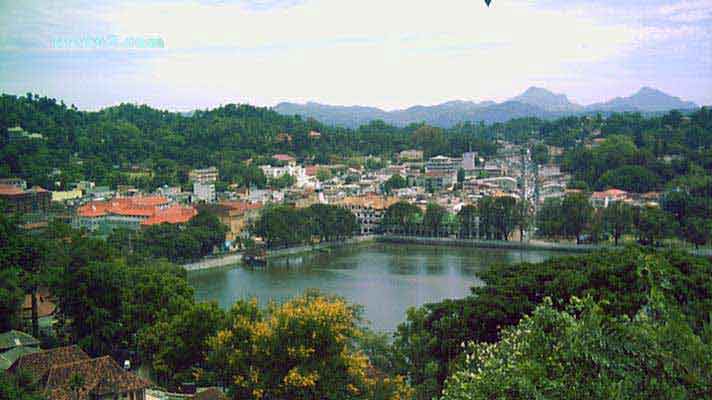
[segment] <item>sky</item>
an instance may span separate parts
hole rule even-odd
[[[712,0],[493,0],[489,8],[480,0],[181,0],[35,1],[0,0],[0,92],[13,94],[38,93],[87,109],[96,109],[125,102],[147,104],[157,108],[182,111],[210,108],[234,102],[270,107],[282,101],[377,106],[388,110],[455,100],[504,101],[535,85],[568,95],[573,102],[588,104],[634,93],[645,85],[699,104],[712,104]],[[163,47],[139,48],[141,39]]]

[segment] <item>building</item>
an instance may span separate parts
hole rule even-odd
[[[285,164],[285,165],[289,165],[293,166],[296,165],[296,159],[293,157],[289,155],[285,154],[276,154],[271,157],[275,160]]]
[[[431,172],[441,172],[453,174],[456,174],[458,170],[462,167],[462,159],[458,158],[453,158],[440,155],[431,158],[426,162],[425,169],[426,173]]]
[[[244,237],[249,224],[257,220],[263,207],[261,203],[252,203],[244,201],[222,201],[216,204],[202,206],[199,208],[209,210],[217,216],[221,223],[228,227],[228,231],[226,234],[226,240],[230,242],[234,241],[239,237]]]
[[[149,226],[162,223],[180,224],[188,222],[197,212],[196,208],[173,204],[164,196],[135,196],[127,198],[117,198],[105,201],[93,201],[83,205],[77,209],[76,217],[73,221],[74,227],[102,233],[107,233],[117,228],[138,229],[143,226]]]
[[[19,187],[24,190],[27,189],[27,185],[25,180],[20,178],[2,178],[4,179],[0,179],[0,185],[6,185]]]
[[[37,185],[29,189],[24,189],[23,186],[26,187],[23,180],[20,185],[4,184],[0,184],[0,199],[6,203],[10,213],[21,213],[25,214],[32,213],[38,213],[45,214],[49,209],[51,201],[51,193]]]
[[[310,139],[317,139],[321,138],[321,133],[317,131],[311,130],[308,135]]]
[[[66,191],[51,191],[51,202],[62,202],[79,199],[83,196],[83,192],[79,189],[75,189]]]
[[[611,189],[601,192],[596,192],[592,193],[590,200],[592,205],[597,208],[606,208],[614,202],[620,201],[624,201],[627,199],[628,193],[622,190],[616,189]]]
[[[31,378],[41,386],[45,397],[55,400],[106,400],[113,399],[146,400],[146,389],[152,386],[150,382],[129,371],[123,369],[109,356],[91,358],[77,346],[69,346],[23,355],[9,368],[12,373],[23,371],[30,374]],[[71,386],[75,376],[80,376],[83,383],[78,392]]]
[[[413,149],[409,150],[404,150],[399,153],[398,158],[401,161],[422,161],[424,156],[424,154],[422,150],[416,150]]]
[[[215,166],[203,169],[196,169],[189,171],[189,181],[193,182],[210,183],[215,183],[218,179],[218,170]]]
[[[39,352],[40,341],[32,336],[20,331],[11,330],[0,334],[0,374],[7,370],[21,357],[27,354]]]
[[[377,233],[381,222],[387,208],[396,203],[399,199],[395,197],[385,197],[372,195],[367,196],[347,197],[339,201],[337,205],[345,208],[354,214],[360,227],[360,235],[367,235]]]
[[[12,127],[7,129],[8,135],[8,139],[10,142],[33,139],[39,140],[43,140],[45,139],[43,135],[38,133],[29,133],[19,126],[15,126],[17,127]]]
[[[206,181],[193,181],[193,202],[200,202],[211,203],[215,202],[216,198],[216,192],[214,183],[210,183]]]
[[[430,192],[435,192],[450,189],[456,181],[456,173],[445,171],[429,171],[418,178],[419,185],[423,187]]]

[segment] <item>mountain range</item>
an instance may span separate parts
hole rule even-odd
[[[571,115],[600,113],[624,112],[659,113],[675,109],[680,110],[691,110],[699,107],[695,104],[646,86],[628,97],[618,97],[606,102],[584,106],[571,102],[566,95],[554,93],[543,88],[531,87],[520,95],[500,103],[489,101],[477,102],[457,100],[431,106],[414,106],[403,110],[386,111],[375,107],[355,106],[336,106],[310,102],[303,104],[284,102],[272,107],[277,113],[288,115],[299,115],[313,118],[325,123],[354,128],[368,123],[374,120],[381,120],[392,125],[403,126],[413,123],[423,122],[440,127],[450,127],[462,122],[470,121],[490,123],[503,122],[514,118],[531,117],[550,119]]]

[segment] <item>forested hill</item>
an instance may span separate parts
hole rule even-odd
[[[426,157],[440,154],[457,156],[468,150],[477,151],[485,157],[496,153],[498,139],[519,143],[533,139],[568,149],[561,165],[584,185],[594,188],[616,183],[601,179],[609,169],[628,167],[621,175],[632,181],[638,176],[651,176],[649,188],[658,189],[676,177],[698,171],[712,176],[712,110],[705,107],[686,116],[676,111],[650,118],[637,113],[569,117],[552,120],[522,118],[489,125],[467,122],[445,129],[419,124],[396,127],[377,120],[353,129],[329,126],[312,119],[281,115],[267,108],[233,104],[206,111],[196,111],[189,116],[131,104],[124,104],[94,112],[81,111],[56,100],[35,95],[20,96],[2,95],[0,101],[0,177],[18,176],[27,180],[29,184],[56,190],[83,179],[93,180],[100,185],[130,184],[152,190],[161,185],[185,185],[190,168],[216,166],[220,169],[220,185],[231,183],[264,185],[264,176],[256,166],[269,160],[275,153],[289,153],[306,163],[357,162],[350,157],[372,155],[390,159],[398,151],[413,148],[424,150]],[[597,135],[619,145],[591,149],[585,146]],[[319,137],[310,137],[310,131],[320,131]]]
[[[218,166],[222,180],[228,182],[245,183],[256,170],[246,165],[245,160],[285,153],[318,163],[342,161],[344,157],[359,155],[389,156],[395,152],[413,147],[412,135],[421,125],[398,128],[376,121],[354,129],[337,128],[296,116],[283,116],[267,108],[231,104],[207,111],[196,111],[189,116],[179,113],[157,110],[144,105],[123,104],[96,112],[81,111],[50,98],[29,94],[25,96],[1,95],[0,100],[0,176],[20,176],[31,183],[54,188],[57,181],[60,187],[84,178],[111,185],[124,182],[120,172],[132,167],[151,169],[154,173],[151,184],[176,184],[186,181],[187,169],[213,165]],[[445,131],[431,129],[432,137],[414,145],[437,153],[458,154],[470,149],[492,154],[496,149],[491,141],[482,139],[485,131],[484,125],[467,124]],[[27,134],[40,133],[44,139],[32,139],[9,132],[19,125]],[[320,131],[320,138],[309,138],[310,131]]]

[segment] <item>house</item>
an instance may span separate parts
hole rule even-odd
[[[619,201],[624,201],[627,199],[628,193],[622,190],[616,189],[610,189],[605,191],[591,193],[590,201],[593,206],[597,208],[607,208],[611,203]]]
[[[40,328],[45,329],[51,328],[56,310],[57,306],[52,299],[52,297],[47,288],[40,288],[35,295],[36,299],[39,322]],[[24,300],[22,307],[22,315],[24,320],[30,321],[32,316],[32,294],[26,294]]]
[[[311,130],[308,135],[310,139],[318,139],[321,137],[321,133],[317,131]]]
[[[76,345],[47,350],[23,355],[10,367],[9,371],[15,373],[22,371],[29,373],[31,377],[43,390],[45,397],[54,400],[92,400],[115,399],[142,400],[146,398],[145,391],[152,383],[122,368],[110,357],[106,356],[92,359]],[[72,384],[75,376],[80,376],[82,383],[81,387],[75,389]]]
[[[285,154],[274,154],[272,158],[277,161],[278,161],[287,165],[292,165],[292,166],[296,165],[296,159],[293,157],[289,155]]]
[[[112,399],[145,400],[145,391],[152,385],[149,381],[121,368],[109,355],[92,359],[63,364],[56,364],[51,367],[47,374],[44,392],[47,397],[56,400],[108,400]],[[75,376],[80,376],[83,381],[81,388],[75,389],[72,384]]]
[[[18,347],[38,347],[40,344],[39,340],[30,335],[20,331],[14,330],[13,330],[0,334],[0,352],[4,352]]]
[[[422,161],[423,159],[424,154],[422,150],[416,150],[413,149],[409,150],[404,150],[399,153],[398,158],[401,161]]]
[[[52,197],[50,192],[38,186],[34,186],[29,189],[23,188],[23,185],[9,184],[0,184],[0,199],[6,203],[10,213],[46,213],[49,209]]]

